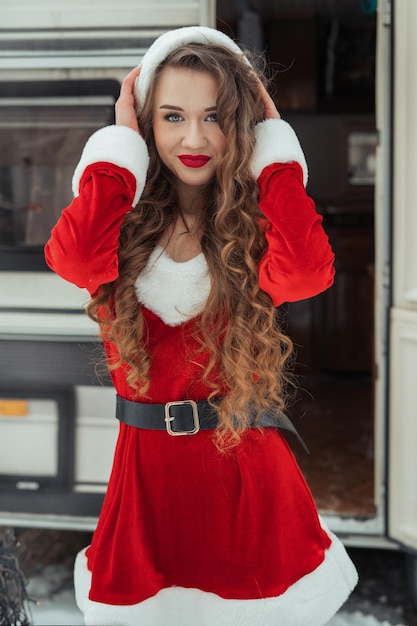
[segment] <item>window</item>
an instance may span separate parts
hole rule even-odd
[[[72,196],[71,182],[74,169],[80,157],[85,142],[93,132],[113,121],[114,99],[113,93],[103,94],[94,94],[94,82],[88,84],[90,93],[65,94],[66,83],[50,85],[47,93],[38,95],[40,89],[34,89],[35,96],[0,97],[0,269],[15,270],[38,270],[44,268],[43,247],[62,210],[71,202]]]

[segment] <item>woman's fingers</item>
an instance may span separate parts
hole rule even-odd
[[[265,115],[265,119],[280,119],[280,115],[276,107],[274,102],[263,84],[259,80],[259,88],[262,101],[264,107]]]
[[[127,74],[123,80],[122,83],[118,100],[116,101],[115,108],[116,125],[124,125],[129,127],[138,132],[139,130],[135,106],[134,88],[136,79],[140,75],[141,67],[136,67]]]

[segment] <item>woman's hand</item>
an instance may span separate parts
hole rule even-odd
[[[137,119],[135,107],[134,88],[136,78],[140,75],[141,67],[136,67],[127,74],[123,80],[122,83],[119,97],[115,105],[115,121],[116,125],[122,125],[127,126],[139,133],[140,132]]]
[[[281,117],[271,97],[262,83],[259,80],[259,88],[262,102],[264,107],[265,115],[265,119],[280,119]]]

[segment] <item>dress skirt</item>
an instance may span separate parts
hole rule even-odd
[[[98,524],[91,545],[77,556],[75,567],[76,598],[87,625],[106,626],[254,626],[318,626],[326,624],[347,598],[357,581],[356,571],[340,541],[321,524],[312,496],[286,440],[276,428],[252,429],[245,432],[238,446],[223,452],[216,448],[212,431],[201,431],[191,436],[172,437],[165,432],[138,429],[121,424],[112,473]]]

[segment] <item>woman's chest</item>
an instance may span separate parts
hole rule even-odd
[[[150,256],[147,265],[138,277],[136,283],[136,290],[139,302],[156,315],[168,326],[177,326],[187,322],[200,314],[203,310],[211,288],[211,283],[206,260],[202,253],[185,262],[180,263],[172,260],[162,248],[157,247]]]

